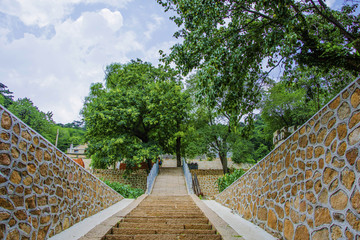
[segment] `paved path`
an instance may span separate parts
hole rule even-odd
[[[182,168],[169,168],[161,167],[158,175],[156,178],[153,189],[151,193],[151,195],[161,195],[165,196],[183,195],[187,195],[188,193],[186,188],[185,179],[184,177]]]

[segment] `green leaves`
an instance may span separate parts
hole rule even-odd
[[[155,68],[149,63],[138,60],[125,64],[113,63],[106,68],[105,85],[98,83],[92,85],[90,93],[86,100],[82,112],[87,125],[87,138],[90,142],[90,154],[95,162],[100,162],[98,166],[105,167],[118,161],[124,161],[131,165],[135,166],[147,160],[148,164],[164,151],[170,152],[174,134],[179,130],[175,127],[186,117],[188,104],[187,96],[182,93],[182,84],[178,80],[176,71],[166,67]]]
[[[112,182],[107,180],[103,180],[105,184],[106,184],[112,188],[114,190],[120,194],[125,198],[136,198],[144,194],[144,190],[142,189],[136,188],[132,188],[130,185],[122,184],[118,182]]]
[[[237,169],[233,171],[235,172],[229,173],[225,173],[223,177],[218,178],[217,182],[218,186],[219,192],[221,192],[224,190],[240,177],[245,173],[245,171],[241,169]]]

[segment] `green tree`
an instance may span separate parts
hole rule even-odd
[[[97,83],[91,86],[90,94],[86,99],[82,112],[86,125],[86,138],[89,142],[89,153],[94,161],[93,167],[105,167],[118,161],[124,161],[129,166],[134,166],[146,161],[151,169],[151,163],[161,153],[170,149],[173,145],[174,135],[179,132],[178,124],[186,117],[186,97],[181,94],[182,84],[177,78],[176,72],[161,67],[157,68],[138,59],[127,64],[112,64],[107,67],[105,73],[105,84]]]
[[[262,159],[265,155],[269,153],[272,146],[272,133],[265,132],[265,124],[263,120],[260,115],[255,115],[254,128],[250,130],[246,136],[236,135],[233,141],[232,150],[231,148],[232,156],[232,160],[236,163],[253,163],[257,162]]]
[[[167,63],[174,62],[185,76],[195,69],[199,69],[203,72],[198,79],[203,91],[215,102],[220,97],[223,101],[223,109],[227,110],[240,106],[250,112],[256,107],[259,90],[263,85],[268,83],[268,77],[271,72],[280,66],[285,67],[286,71],[290,71],[299,66],[315,67],[320,73],[338,70],[339,71],[347,70],[353,75],[358,75],[360,70],[360,16],[356,14],[357,3],[353,1],[346,1],[342,10],[333,10],[327,7],[323,1],[304,1],[286,0],[282,1],[226,0],[221,1],[157,0],[168,11],[173,11],[177,14],[172,19],[181,29],[173,35],[178,38],[183,38],[184,41],[173,46],[170,55],[163,54],[163,60]],[[242,99],[249,100],[240,104],[236,102]]]
[[[190,135],[190,139],[197,139],[195,143],[190,140],[188,146],[191,153],[196,153],[195,149],[202,150],[197,154],[206,154],[212,156],[218,155],[222,164],[224,173],[228,173],[227,161],[228,155],[233,143],[234,135],[239,135],[239,130],[244,136],[249,130],[249,124],[245,127],[240,128],[240,121],[245,121],[245,123],[251,123],[252,119],[252,111],[255,105],[255,102],[258,101],[257,96],[250,94],[243,89],[243,91],[239,90],[239,93],[235,95],[226,93],[222,95],[219,95],[214,99],[210,92],[204,91],[204,86],[199,79],[212,78],[203,70],[201,70],[187,80],[187,90],[194,96],[198,96],[193,98],[195,103],[193,107],[194,111],[194,124],[195,130]]]
[[[7,86],[1,83],[0,84],[0,104],[7,108],[14,102],[13,97],[13,92],[10,91]]]
[[[282,77],[280,81],[271,83],[265,95],[264,94],[261,106],[262,111],[261,115],[266,125],[266,131],[269,134],[284,127],[299,126],[306,122],[314,114],[321,109],[321,107],[329,101],[341,90],[348,84],[356,78],[349,71],[340,71],[333,69],[329,71],[325,72],[320,69],[313,67],[298,67]]]
[[[8,108],[10,112],[11,112],[36,131],[43,136],[52,143],[55,144],[56,133],[56,129],[54,126],[54,122],[52,118],[52,113],[50,112],[45,113],[39,110],[33,103],[29,98],[23,98],[15,101]]]
[[[74,144],[75,146],[80,144],[84,144],[85,142],[85,130],[80,128],[78,128],[62,127],[57,125],[56,128],[60,129],[59,130],[58,144],[57,146],[60,150],[64,152],[69,148],[70,144]]]

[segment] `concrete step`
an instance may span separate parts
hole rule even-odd
[[[216,234],[216,230],[193,229],[160,229],[156,228],[152,229],[146,229],[140,228],[142,229],[126,228],[112,228],[112,229],[111,233],[114,234],[131,235],[131,234],[135,235],[140,234]]]
[[[221,236],[217,234],[216,235],[202,234],[195,234],[197,235],[191,234],[148,234],[128,235],[122,235],[114,234],[112,235],[107,235],[105,236],[105,240],[132,240],[130,239],[137,240],[188,240],[221,240]]]
[[[152,223],[147,223],[149,222],[143,223],[142,223],[122,222],[121,222],[115,227],[120,228],[125,228],[144,229],[207,229],[211,230],[212,226],[208,224],[199,224],[192,222],[194,223],[186,224],[172,224]]]
[[[221,237],[213,227],[200,209],[199,209],[190,196],[152,196],[150,195],[144,199],[141,203],[112,228],[104,237],[105,240],[110,239],[116,240],[129,239],[164,239],[168,240],[177,239],[202,239],[206,240],[221,239]]]
[[[154,218],[138,217],[127,217],[122,220],[124,222],[128,222],[139,223],[144,222],[144,223],[148,222],[153,223],[176,224],[188,224],[193,222],[201,224],[207,224],[209,223],[208,219],[204,217],[198,218],[171,218],[171,216],[169,216],[165,218],[160,218],[152,217]]]

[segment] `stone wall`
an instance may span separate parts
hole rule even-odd
[[[133,172],[128,175],[125,174],[125,178],[124,175],[125,170],[111,169],[96,169],[92,170],[93,174],[99,178],[100,178],[111,181],[130,185],[134,188],[138,188],[142,189],[146,192],[147,184],[147,173],[145,169],[134,170]]]
[[[206,197],[212,197],[218,194],[219,192],[218,188],[217,179],[223,175],[223,170],[196,170],[192,169],[190,171],[192,175],[196,174],[198,179],[201,191]]]
[[[123,197],[85,170],[46,140],[7,111],[0,104],[0,116],[1,120],[0,139],[0,239],[46,239],[66,229],[76,223],[120,201]]]
[[[293,239],[360,239],[360,233],[360,141],[360,78],[343,91],[326,106],[295,132],[283,143],[224,191],[216,197],[216,201],[235,210],[246,219],[261,227],[278,238]]]

